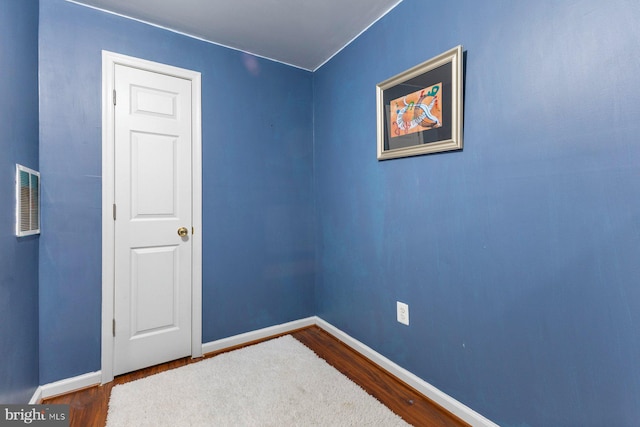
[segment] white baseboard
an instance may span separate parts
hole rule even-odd
[[[473,426],[492,427],[497,427],[499,426],[458,401],[385,357],[369,347],[340,330],[317,316],[316,321],[316,325],[332,335],[368,359],[377,364],[400,380],[412,387],[451,413]]]
[[[38,388],[32,399],[32,401],[37,398],[36,403],[43,399],[79,390],[88,387],[101,384],[101,371],[89,373],[43,385]]]
[[[314,316],[307,318],[298,320],[257,330],[221,339],[203,344],[202,349],[203,354],[225,349],[278,335],[285,334],[294,330],[314,325],[317,323],[317,318]]]
[[[316,324],[316,317],[311,317],[278,325],[210,342],[202,345],[203,354],[248,343],[254,341],[289,332]],[[44,385],[38,387],[30,401],[30,404],[35,404],[39,402],[43,399],[79,390],[88,387],[101,384],[102,378],[101,370],[58,381]]]
[[[31,405],[39,404],[41,402],[42,398],[42,386],[38,386],[33,395],[31,399],[28,404]]]
[[[397,378],[415,389],[451,413],[473,426],[490,427],[499,427],[499,426],[468,407],[377,352],[324,320],[316,316],[306,318],[257,330],[210,342],[202,345],[203,354],[225,349],[286,333],[309,326],[316,325],[381,367]],[[101,383],[101,371],[97,371],[40,386],[36,390],[29,404],[35,404],[46,398],[71,392]]]

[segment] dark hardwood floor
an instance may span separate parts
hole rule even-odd
[[[331,335],[320,328],[313,326],[290,334],[311,349],[328,363],[349,378],[407,422],[415,426],[469,426],[417,391],[399,380]]]
[[[403,383],[326,332],[316,326],[312,326],[289,333],[334,367],[348,377],[406,421],[415,426],[468,426],[468,425],[410,387]],[[41,403],[50,404],[70,404],[70,427],[101,427],[105,426],[110,393],[113,386],[200,361],[237,348],[236,347],[208,354],[203,358],[197,359],[185,358],[126,374],[115,378],[113,382],[102,386],[96,386],[63,395],[46,399]]]

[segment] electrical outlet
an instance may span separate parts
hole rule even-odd
[[[397,301],[397,321],[402,324],[409,325],[409,308],[408,304]]]

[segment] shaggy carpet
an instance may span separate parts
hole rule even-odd
[[[114,387],[111,392],[106,427],[163,426],[179,427],[184,426],[408,426],[403,420],[291,336],[282,336],[262,343],[219,355],[209,359]]]

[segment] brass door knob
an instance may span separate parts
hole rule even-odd
[[[180,227],[177,232],[177,233],[180,237],[184,237],[188,235],[188,229],[185,227]]]

